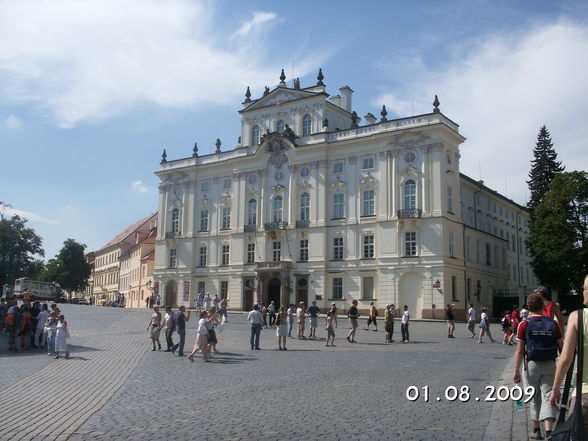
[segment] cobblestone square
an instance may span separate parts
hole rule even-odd
[[[456,339],[447,339],[445,324],[440,322],[411,322],[410,327],[411,343],[383,344],[383,325],[378,333],[363,330],[366,321],[361,321],[356,344],[346,342],[347,320],[339,318],[336,347],[325,347],[323,318],[319,321],[318,340],[288,339],[288,351],[278,351],[274,329],[263,329],[261,337],[261,351],[249,349],[249,327],[244,314],[231,314],[223,332],[219,334],[218,354],[209,364],[196,357],[195,363],[162,351],[152,352],[147,329],[150,311],[70,305],[62,305],[72,333],[70,344],[72,360],[53,360],[41,351],[10,355],[3,343],[0,358],[4,374],[0,402],[4,417],[0,432],[1,440],[40,439],[163,440],[206,439],[223,440],[257,439],[328,440],[454,440],[511,439],[512,403],[492,403],[484,401],[486,385],[502,385],[502,374],[513,355],[512,347],[495,344],[478,344],[467,336],[465,324],[457,326]],[[466,402],[448,401],[445,397],[446,387],[469,385],[472,398]],[[196,320],[193,314],[187,328],[186,349],[188,353],[194,342]],[[404,394],[412,384],[420,389],[422,398],[411,403]],[[426,404],[422,397],[425,384],[430,387],[430,400]],[[526,427],[523,412],[519,426],[524,437]],[[397,322],[394,337],[399,338]]]

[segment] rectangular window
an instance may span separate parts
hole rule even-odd
[[[171,267],[172,268],[177,266],[177,253],[176,249],[170,249],[169,254],[169,267]]]
[[[372,156],[367,156],[363,158],[362,165],[362,169],[370,169],[374,168],[374,157]]]
[[[449,248],[449,256],[451,257],[455,257],[454,237],[454,233],[453,232],[449,232],[448,236]]]
[[[200,213],[200,232],[204,232],[208,231],[208,227],[209,213],[207,209],[203,209]]]
[[[335,161],[333,164],[333,173],[335,174],[339,174],[344,172],[344,162],[342,161]]]
[[[470,238],[468,237],[466,237],[466,256],[465,256],[467,260],[470,260]]]
[[[199,250],[199,266],[202,267],[206,267],[207,265],[207,247],[200,247]]]
[[[229,258],[230,246],[228,245],[223,245],[222,248],[222,254],[221,265],[225,266],[229,264]]]
[[[209,190],[209,182],[207,181],[205,181],[201,183],[201,191],[204,192],[208,192]]]
[[[230,229],[231,217],[231,208],[229,207],[223,207],[222,214],[222,228],[223,230]]]
[[[276,262],[281,260],[281,242],[277,241],[273,242],[273,261],[275,261]]]
[[[197,293],[200,295],[204,295],[206,286],[206,283],[203,281],[199,281],[197,287]]]
[[[447,207],[448,212],[453,214],[452,192],[452,188],[448,186],[447,189],[447,199],[448,209]]]
[[[366,216],[371,216],[375,215],[375,194],[374,190],[368,190],[363,192],[364,199],[363,202],[363,215]]]
[[[452,299],[453,301],[457,301],[457,278],[456,276],[452,276],[451,279],[452,284],[451,288],[452,292]]]
[[[467,299],[470,300],[471,298],[471,280],[472,279],[468,278],[466,284],[467,295]]]
[[[491,247],[489,243],[487,243],[485,244],[486,248],[486,265],[490,265],[492,264],[491,257]]]
[[[374,278],[372,277],[362,277],[362,299],[373,299],[374,297]]]
[[[332,299],[342,299],[343,297],[343,279],[339,277],[332,279]]]
[[[408,232],[406,233],[405,234],[405,256],[415,256],[417,255],[417,251],[416,232]]]
[[[253,264],[255,261],[255,243],[249,243],[247,246],[247,264]]]
[[[225,299],[228,298],[228,286],[229,282],[227,281],[221,281],[220,284],[220,297]]]
[[[300,240],[300,253],[299,260],[303,262],[309,261],[308,260],[308,239],[304,239]]]
[[[374,258],[374,236],[372,235],[367,235],[363,237],[363,258],[366,259],[370,259]]]
[[[338,238],[334,238],[333,255],[333,260],[342,260],[343,258],[343,238],[341,237],[336,237]]]
[[[478,240],[476,241],[477,249],[476,248],[477,256],[477,260],[476,258],[477,263],[481,263],[481,258],[480,241]]]
[[[230,178],[225,178],[223,181],[223,188],[226,189],[230,189],[232,184],[232,179]]]
[[[342,194],[334,194],[333,199],[333,218],[336,219],[342,219],[345,217],[344,208],[344,195]]]
[[[496,245],[494,245],[494,264],[497,268],[498,267],[500,266],[499,259],[498,246]]]

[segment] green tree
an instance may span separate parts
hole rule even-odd
[[[46,268],[41,277],[44,281],[52,282],[54,281],[60,284],[62,288],[70,293],[82,291],[87,285],[91,271],[91,267],[86,261],[84,254],[86,245],[79,243],[73,239],[67,239],[59,253],[47,263]]]
[[[545,285],[554,288],[560,293],[568,293],[573,290],[580,293],[584,277],[588,272],[588,173],[575,171],[560,174],[552,181],[546,197],[535,208],[534,220],[531,226],[528,242],[533,259],[532,263],[535,273],[540,281]]]
[[[557,154],[554,149],[550,134],[545,125],[540,128],[537,138],[536,146],[533,151],[534,158],[531,162],[532,166],[530,171],[528,184],[530,192],[530,199],[527,205],[531,212],[532,219],[534,209],[545,197],[549,190],[549,185],[556,176],[564,171],[564,168],[557,159]]]
[[[34,256],[44,256],[44,251],[42,247],[42,238],[35,233],[34,229],[25,227],[27,220],[15,215],[11,217],[6,216],[8,205],[0,201],[0,287],[6,284],[12,286],[16,278],[23,277],[34,278],[43,267],[43,262]]]

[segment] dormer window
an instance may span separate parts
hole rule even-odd
[[[276,126],[276,132],[278,133],[282,133],[285,129],[285,122],[283,120],[279,120]]]
[[[302,135],[305,136],[309,136],[311,133],[311,128],[312,122],[311,117],[308,113],[303,117],[302,126]]]
[[[258,145],[260,141],[260,127],[257,125],[255,125],[252,130],[251,140],[251,144],[254,145]]]

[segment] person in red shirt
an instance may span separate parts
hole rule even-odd
[[[511,323],[513,330],[513,332],[509,341],[509,343],[512,343],[515,338],[516,340],[517,330],[518,326],[521,321],[521,318],[518,305],[513,305],[513,309],[511,315]]]
[[[547,290],[544,288],[539,288],[534,292],[538,292],[542,294],[544,301],[544,306],[543,315],[548,317],[553,320],[555,316],[559,325],[562,330],[564,329],[565,325],[564,319],[558,304],[547,298]]]

